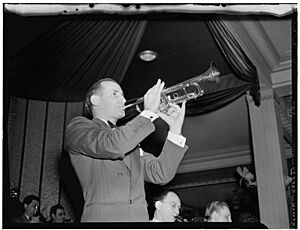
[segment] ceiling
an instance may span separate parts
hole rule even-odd
[[[140,44],[132,61],[121,83],[125,96],[129,99],[143,96],[147,89],[155,83],[157,78],[164,80],[167,87],[204,72],[208,69],[210,62],[214,61],[222,76],[232,72],[223,56],[212,39],[208,39],[210,35],[201,18],[203,15],[183,15],[179,17],[172,15],[156,15],[149,20]],[[239,164],[251,164],[251,135],[246,102],[243,96],[231,104],[217,111],[200,116],[186,118],[183,130],[184,134],[187,138],[187,142],[190,147],[179,169],[179,173],[195,172],[230,167]],[[274,81],[273,76],[282,71],[290,70],[291,56],[292,51],[291,40],[291,20],[289,16],[283,17],[277,17],[261,15],[245,16],[241,15],[238,22],[247,32],[247,38],[269,52],[263,52],[264,56],[252,57],[252,60],[265,60],[271,67],[271,72],[267,81],[259,76],[261,82]],[[57,23],[57,18],[48,16],[41,21],[34,17],[28,17],[21,20],[18,16],[10,15],[4,22],[4,51],[8,58],[28,44],[38,36]],[[201,207],[205,204],[201,201],[201,197],[205,197],[207,193],[206,188],[201,190],[193,188],[187,188],[185,193],[181,194],[185,204],[195,207]],[[285,88],[291,88],[291,80],[284,84],[279,83],[287,79],[276,78],[276,84],[275,91],[279,92],[280,96],[289,96],[291,91]],[[150,49],[158,53],[158,59],[151,62],[145,62],[139,59],[137,54],[141,51]],[[231,196],[235,185],[225,184],[222,188],[218,185],[214,185],[216,190],[226,190],[227,198]],[[224,200],[222,193],[212,192],[210,197]],[[217,180],[212,173],[207,180]],[[249,25],[249,17],[254,26]],[[236,31],[238,35],[244,31]],[[181,183],[189,182],[182,179]],[[247,48],[247,43],[242,46]],[[256,55],[262,55],[258,51]]]

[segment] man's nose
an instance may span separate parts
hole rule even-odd
[[[124,96],[121,96],[121,100],[124,105],[126,102],[126,100]]]

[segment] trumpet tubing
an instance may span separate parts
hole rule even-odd
[[[192,100],[204,95],[205,91],[200,85],[201,82],[206,81],[214,81],[219,84],[220,80],[219,77],[220,73],[213,62],[211,62],[210,67],[207,71],[202,74],[196,76],[192,78],[182,82],[170,87],[163,89],[161,93],[161,100],[159,108],[160,112],[166,112],[168,109],[170,104],[179,104],[185,101]],[[125,109],[130,108],[128,107],[136,106],[137,111],[140,112],[142,111],[143,98],[139,98],[135,103],[132,103],[125,106]]]

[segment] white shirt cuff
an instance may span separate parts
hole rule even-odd
[[[151,120],[152,123],[155,119],[159,117],[157,114],[149,110],[145,110],[141,112],[140,115],[147,118]]]
[[[185,137],[181,135],[175,134],[169,131],[168,134],[167,139],[176,144],[180,146],[180,147],[184,147],[185,145],[186,139]]]

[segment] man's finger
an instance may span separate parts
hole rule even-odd
[[[182,116],[185,116],[186,106],[186,102],[185,100],[182,104],[181,109]]]
[[[159,78],[158,80],[155,86],[154,85],[154,90],[153,92],[156,96],[158,93],[161,85],[161,81]]]
[[[158,92],[157,93],[161,94],[162,91],[165,85],[165,82],[162,81],[158,89]]]

